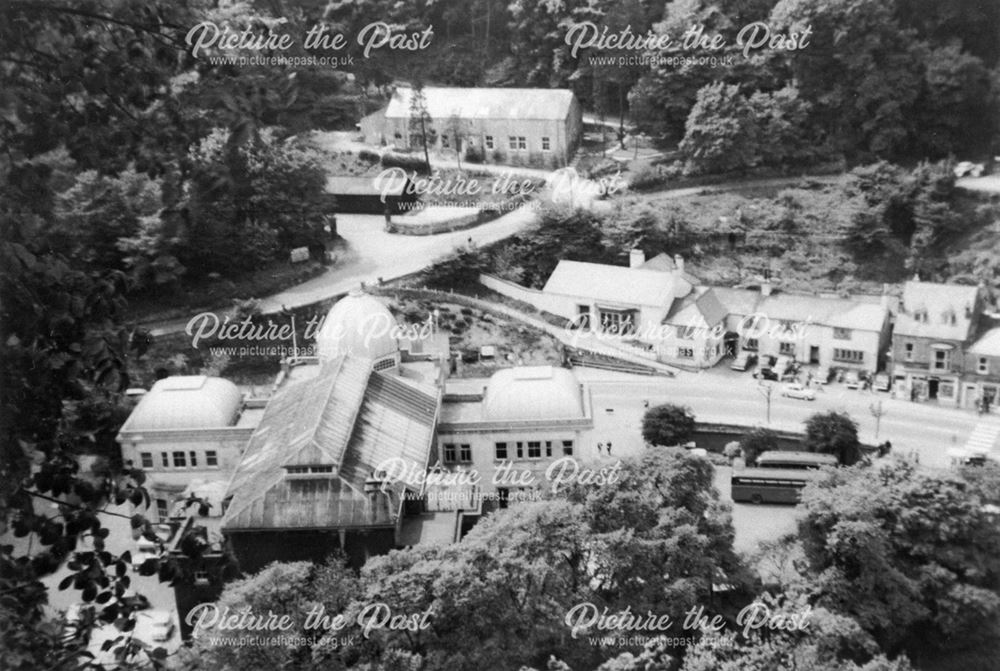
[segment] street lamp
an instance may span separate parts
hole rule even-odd
[[[878,440],[881,417],[886,413],[881,399],[880,399],[874,403],[870,404],[869,409],[876,422],[875,433],[875,440]]]
[[[767,424],[770,425],[771,419],[771,401],[774,389],[774,385],[769,383],[759,382],[757,388],[766,401],[766,416]]]

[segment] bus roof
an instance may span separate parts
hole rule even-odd
[[[804,465],[837,465],[837,459],[834,455],[801,451],[778,451],[772,450],[763,452],[757,457],[757,464],[776,463],[776,462],[785,463],[800,463]]]
[[[733,479],[741,478],[750,479],[774,479],[797,480],[814,480],[823,475],[820,471],[801,469],[756,468],[748,468],[741,471],[734,471],[732,475]]]

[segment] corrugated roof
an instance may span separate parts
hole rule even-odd
[[[432,119],[442,122],[453,116],[470,119],[564,120],[568,115],[574,99],[573,91],[566,89],[516,88],[461,88],[425,87],[423,91],[427,110]],[[401,87],[396,89],[386,109],[386,118],[409,119],[412,89]]]
[[[672,304],[675,297],[682,297],[691,292],[691,286],[682,280],[678,281],[673,274],[654,270],[636,269],[620,266],[563,260],[559,262],[544,287],[544,292],[588,297],[600,302],[661,308],[666,312]]]
[[[894,332],[899,335],[961,341],[969,339],[972,335],[972,329],[978,304],[979,288],[975,286],[909,281],[904,285],[902,302],[897,317]],[[926,315],[926,320],[917,318],[918,315]]]
[[[338,528],[393,524],[403,487],[401,483],[374,495],[364,494],[364,484],[382,460],[398,457],[420,472],[427,466],[439,401],[436,389],[373,371],[370,358],[340,357],[325,364],[318,376],[290,385],[272,399],[230,483],[228,493],[232,498],[223,522],[224,529],[305,528]],[[333,466],[331,473],[289,474],[285,467]]]

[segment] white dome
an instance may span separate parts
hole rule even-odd
[[[317,355],[323,361],[346,355],[370,358],[376,361],[398,354],[398,344],[394,336],[396,325],[395,319],[386,306],[375,298],[360,291],[353,291],[336,303],[328,313],[316,338]]]
[[[506,369],[497,372],[490,378],[483,401],[483,412],[485,420],[524,420],[575,419],[584,417],[581,390],[576,378],[569,370],[550,366],[532,366]]]
[[[127,428],[131,431],[212,428],[232,426],[238,418],[242,405],[242,394],[237,386],[230,381],[221,378],[202,376],[172,376],[156,382],[148,393],[144,395],[128,420]]]

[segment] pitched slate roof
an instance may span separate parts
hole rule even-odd
[[[675,302],[674,306],[663,321],[663,323],[680,326],[713,327],[723,322],[728,313],[716,294],[714,289],[702,289],[698,295],[690,295],[682,300]]]
[[[896,322],[894,333],[907,336],[960,341],[967,341],[972,335],[980,288],[975,286],[909,281],[904,285],[903,296]],[[926,315],[926,319],[918,318],[918,315]]]
[[[994,325],[984,332],[976,340],[967,350],[969,353],[982,356],[1000,357],[1000,325]]]
[[[781,292],[765,297],[757,291],[745,289],[713,288],[714,292],[728,314],[742,316],[761,314],[770,320],[796,322],[809,322],[824,326],[857,330],[880,331],[888,315],[887,308],[878,303],[860,299],[827,297]]]
[[[685,281],[677,279],[673,274],[660,271],[611,265],[563,260],[559,262],[543,288],[544,292],[576,296],[585,296],[604,303],[661,308],[665,311],[672,305],[675,298],[682,297],[691,292],[691,285]]]
[[[427,110],[432,119],[442,122],[455,115],[467,119],[565,120],[569,114],[574,98],[573,92],[567,89],[517,88],[471,88],[425,87],[423,91]],[[394,92],[384,114],[388,118],[409,119],[412,88],[399,86]]]
[[[279,528],[337,528],[394,525],[404,484],[398,482],[383,492],[369,495],[364,492],[365,482],[384,459],[399,458],[418,473],[426,469],[439,403],[437,389],[371,370],[371,359],[345,356],[327,362],[316,377],[289,385],[272,399],[229,484],[228,493],[232,498],[221,526],[228,531]],[[311,466],[332,467],[328,473],[292,474],[287,467],[304,469]]]

